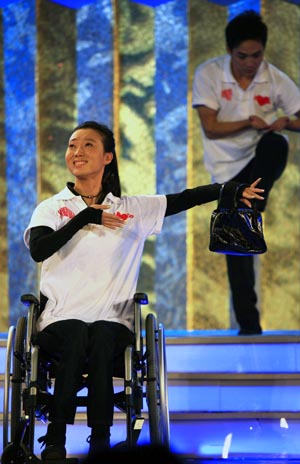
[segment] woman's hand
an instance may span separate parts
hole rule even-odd
[[[249,187],[245,187],[245,188],[242,192],[242,196],[239,200],[244,203],[247,207],[251,208],[252,207],[251,200],[257,199],[258,200],[262,200],[265,198],[259,194],[264,193],[264,189],[258,188],[256,186],[261,180],[261,178],[259,178],[253,182]]]
[[[122,219],[121,217],[114,214],[108,213],[104,211],[110,208],[110,206],[108,205],[104,205],[94,204],[90,206],[95,209],[100,209],[103,211],[102,214],[101,225],[110,229],[115,229],[123,227],[126,223],[126,220]]]

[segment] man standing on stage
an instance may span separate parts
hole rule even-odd
[[[228,54],[208,60],[197,67],[194,78],[192,104],[198,113],[201,124],[204,149],[204,163],[214,182],[223,183],[232,180],[246,184],[251,179],[262,178],[260,185],[264,190],[265,200],[258,204],[259,210],[264,211],[268,200],[268,196],[275,181],[279,179],[285,168],[288,156],[288,139],[281,133],[283,130],[300,131],[300,92],[296,85],[287,75],[264,59],[264,55],[267,39],[267,27],[259,14],[252,10],[247,10],[234,18],[226,25],[225,34]],[[253,256],[236,256],[226,255],[228,275],[236,319],[240,327],[239,334],[244,335],[258,334],[262,333],[255,289],[255,277]]]

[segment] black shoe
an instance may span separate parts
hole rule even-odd
[[[44,462],[53,461],[58,461],[66,459],[66,450],[65,446],[53,445],[49,445],[42,451],[41,455],[41,459],[44,464]]]
[[[66,438],[66,423],[56,423],[52,422],[54,423],[49,423],[47,430],[47,434],[39,438],[38,441],[40,443],[45,447],[41,454],[41,458],[43,462],[53,461],[57,461],[66,459],[66,450],[65,446]]]
[[[88,441],[89,445],[88,460],[92,460],[96,458],[102,454],[110,449],[110,426],[97,426],[92,428],[92,433],[87,439],[87,443]]]
[[[238,333],[238,335],[260,335],[262,334],[262,330],[259,326],[258,328],[250,329],[243,329],[241,328]]]

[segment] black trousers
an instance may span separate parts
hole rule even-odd
[[[113,422],[114,399],[113,380],[116,365],[123,365],[125,347],[134,343],[134,334],[125,326],[116,322],[99,321],[89,324],[73,319],[53,323],[37,335],[37,342],[43,350],[58,358],[54,391],[53,403],[50,420],[70,424],[74,423],[76,408],[76,397],[83,371],[88,374],[87,426],[104,425],[111,426]]]
[[[259,177],[263,178],[258,187],[265,188],[264,196],[266,200],[257,202],[257,207],[260,211],[264,211],[266,207],[269,195],[275,181],[280,178],[286,166],[288,155],[288,144],[286,140],[282,135],[270,132],[265,134],[260,140],[256,148],[256,153],[254,159],[237,175],[232,180],[244,183],[251,183]],[[257,296],[255,290],[255,280],[254,261],[253,256],[245,256],[245,257],[226,255],[228,275],[232,298],[233,307],[237,322],[242,330],[257,331],[261,330],[259,312],[257,308]]]

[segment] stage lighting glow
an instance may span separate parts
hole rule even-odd
[[[83,7],[83,6],[94,3],[97,1],[95,0],[50,0],[54,3],[57,3],[63,6],[65,6],[69,8],[74,8],[74,9]],[[0,8],[5,7],[11,4],[19,2],[19,0],[0,0]]]
[[[66,7],[75,9],[80,8],[87,5],[92,4],[96,2],[96,0],[50,0],[53,2],[61,5]]]
[[[227,6],[231,4],[236,3],[236,0],[209,0],[213,3],[219,4],[219,5],[223,6]]]
[[[284,418],[280,418],[280,428],[283,428],[288,429],[289,427],[286,419]]]
[[[231,433],[229,433],[225,438],[222,453],[222,457],[223,459],[227,459],[228,457],[231,444],[233,434]]]
[[[0,7],[3,8],[1,7],[6,7],[6,6],[15,2],[17,0],[0,0]]]
[[[153,7],[155,7],[169,2],[172,0],[130,0],[134,3],[138,3]]]

